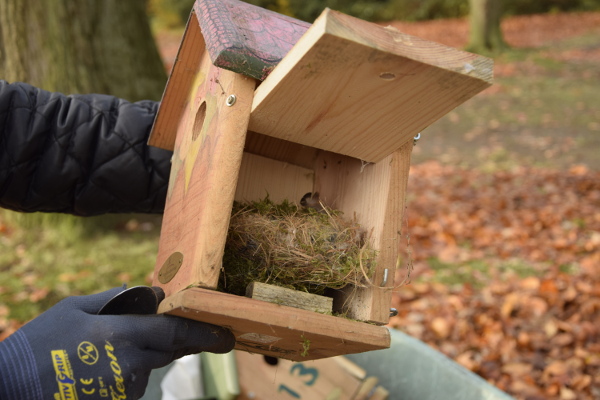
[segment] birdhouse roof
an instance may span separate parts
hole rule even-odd
[[[208,52],[214,65],[263,81],[311,25],[310,24],[278,13],[236,0],[204,0],[195,2],[194,9],[194,14],[200,26]]]
[[[236,0],[197,0],[192,13],[161,104],[149,144],[172,150],[175,142],[175,133],[190,91],[202,73],[198,70],[203,54],[208,54],[213,65],[256,79],[260,81],[254,94],[248,130],[288,141],[357,158],[369,162],[378,162],[402,146],[438,119],[491,84],[493,79],[493,60],[402,33],[395,29],[368,22],[328,9],[311,25],[301,21]]]

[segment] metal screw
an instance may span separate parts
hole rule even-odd
[[[383,287],[387,284],[389,272],[388,268],[384,269],[382,282],[381,282],[380,286]]]
[[[416,146],[417,142],[421,137],[421,133],[418,133],[415,137],[414,135],[413,142],[413,146]]]
[[[237,99],[235,95],[233,94],[231,95],[229,95],[226,101],[226,105],[230,107],[234,105]]]
[[[390,308],[390,317],[393,317],[398,315],[398,310],[394,308]]]

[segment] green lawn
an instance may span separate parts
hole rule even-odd
[[[125,284],[130,286],[150,283],[157,250],[160,226],[160,216],[120,216],[81,218],[65,215],[35,214],[22,214],[0,209],[0,226],[2,233],[0,240],[0,302],[10,308],[10,317],[22,322],[30,319],[59,300],[69,295],[89,294]]]

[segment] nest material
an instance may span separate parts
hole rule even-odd
[[[323,294],[327,288],[337,289],[350,285],[357,287],[369,284],[369,277],[374,269],[377,252],[370,247],[366,232],[355,222],[342,218],[342,213],[325,208],[319,211],[311,208],[300,208],[290,203],[274,204],[268,199],[244,205],[235,203],[230,223],[223,262],[223,272],[221,276],[220,289],[229,293],[244,295],[247,285],[254,281],[277,285],[316,294]]]

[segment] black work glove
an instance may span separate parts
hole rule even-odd
[[[0,344],[0,400],[53,400],[137,399],[144,395],[151,369],[163,367],[179,357],[204,351],[223,353],[230,351],[235,343],[234,336],[226,329],[201,322],[165,315],[96,315],[106,302],[124,289],[119,288],[93,295],[67,298],[24,326]]]

